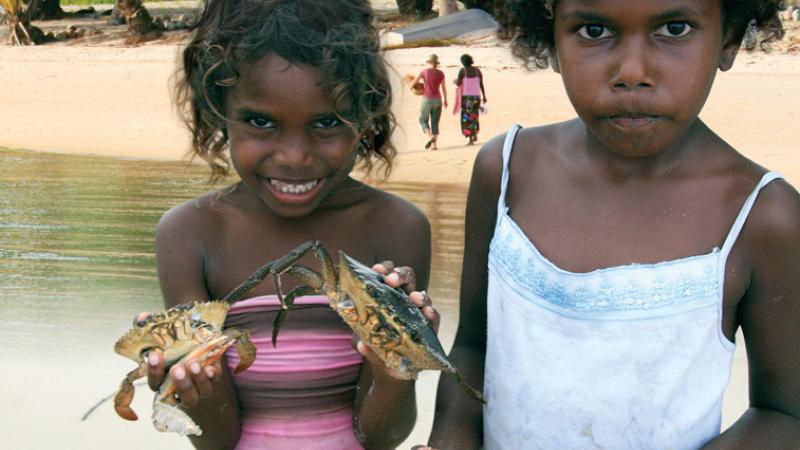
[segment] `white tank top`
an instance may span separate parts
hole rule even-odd
[[[747,199],[722,246],[707,254],[651,264],[631,264],[578,273],[562,270],[542,255],[507,213],[505,198],[509,176],[508,163],[518,124],[507,135],[503,152],[503,169],[497,221],[489,252],[487,345],[484,390],[488,402],[484,410],[484,436],[486,449],[697,449],[720,433],[722,396],[729,379],[734,347],[721,330],[721,310],[726,259],[762,187],[781,175],[768,172]]]

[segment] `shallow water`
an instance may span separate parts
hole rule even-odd
[[[84,423],[79,419],[97,400],[113,392],[124,375],[135,365],[114,353],[111,345],[128,327],[135,312],[163,309],[154,266],[153,238],[156,222],[167,208],[213,188],[207,183],[208,171],[204,166],[177,162],[138,161],[0,149],[0,315],[0,371],[3,381],[0,385],[0,447],[19,449],[191,449],[187,439],[154,431],[149,421],[152,395],[146,387],[138,387],[133,406],[142,419],[130,423],[118,418],[109,403],[102,406]],[[463,219],[466,193],[464,186],[388,183],[382,187],[416,203],[430,218],[434,244],[430,293],[442,315],[441,340],[447,349],[451,345],[457,318],[456,304],[463,240]],[[418,425],[403,447],[424,442],[430,428],[438,372],[425,371],[418,382]],[[725,405],[724,427],[746,409],[746,363],[743,346],[738,347],[734,362],[734,372]]]
[[[138,161],[0,149],[0,296],[0,328],[3,337],[0,364],[4,382],[0,388],[0,428],[3,432],[3,448],[43,449],[48,448],[135,448],[163,449],[191,448],[186,440],[153,431],[148,419],[152,394],[144,387],[139,388],[133,405],[143,420],[132,424],[116,417],[110,404],[101,406],[85,423],[78,419],[96,400],[114,391],[124,374],[136,366],[111,351],[118,336],[127,329],[136,311],[163,309],[155,271],[153,239],[156,222],[167,208],[211,189],[206,166],[176,162]],[[462,244],[465,189],[459,186],[388,183],[381,187],[415,203],[431,218],[434,246],[430,292],[444,317],[441,335],[446,346],[452,341]]]

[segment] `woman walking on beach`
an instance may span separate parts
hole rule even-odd
[[[458,73],[455,83],[458,87],[458,91],[455,95],[460,96],[460,122],[462,135],[468,139],[468,145],[473,145],[477,140],[478,133],[480,129],[479,121],[482,104],[487,102],[484,86],[482,73],[479,68],[474,66],[473,58],[468,54],[463,54],[460,59],[463,66]]]
[[[438,69],[439,63],[437,54],[431,54],[426,62],[431,66],[423,70],[418,74],[410,84],[412,91],[414,86],[421,80],[423,84],[423,99],[421,104],[419,121],[423,131],[429,138],[425,145],[426,149],[430,148],[433,150],[437,149],[437,140],[439,133],[439,124],[443,107],[447,108],[448,104],[445,83],[445,76],[443,72]]]
[[[373,13],[367,0],[209,0],[184,54],[177,102],[188,114],[194,154],[210,163],[215,174],[224,174],[231,162],[241,181],[172,208],[161,218],[156,231],[157,269],[166,306],[223,298],[265,262],[279,258],[306,240],[320,240],[332,255],[341,250],[367,264],[390,259],[417,269],[415,284],[402,270],[385,277],[394,286],[426,288],[430,262],[430,225],[422,213],[409,202],[353,179],[349,174],[358,161],[370,169],[375,162],[389,170],[396,152],[390,137],[396,123],[391,112],[391,90],[387,67],[380,53]],[[395,448],[415,426],[415,382],[402,380],[362,343],[352,344],[353,332],[330,307],[326,296],[301,294],[273,349],[270,335],[281,304],[269,280],[253,288],[250,298],[232,304],[224,326],[248,330],[258,352],[253,366],[238,375],[232,372],[240,357],[229,351],[223,363],[204,367],[195,362],[173,365],[166,374],[162,356],[155,350],[148,353],[150,387],[158,387],[166,376],[171,376],[184,409],[204,431],[191,440],[198,449],[330,449]],[[412,294],[411,300],[434,325],[438,317],[424,295]],[[292,277],[283,277],[283,293],[299,286]],[[307,254],[301,263],[315,269],[318,263]]]

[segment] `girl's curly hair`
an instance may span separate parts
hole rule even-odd
[[[552,49],[555,45],[554,38],[554,11],[557,0],[502,0],[502,14],[498,15],[500,26],[498,35],[510,41],[513,55],[523,61],[526,67],[543,69],[548,67]],[[721,0],[723,8],[726,29],[730,31],[735,42],[741,43],[746,35],[745,45],[748,50],[755,48],[757,40],[753,37],[760,32],[762,36],[760,47],[767,51],[769,42],[782,38],[784,33],[778,14],[783,7],[782,0]]]
[[[182,70],[178,71],[175,93],[176,104],[192,134],[192,154],[203,159],[211,166],[213,179],[229,173],[226,104],[226,92],[235,86],[240,75],[252,64],[271,52],[292,63],[310,65],[319,69],[324,76],[323,87],[332,99],[337,116],[346,124],[355,128],[360,137],[357,149],[359,159],[369,174],[376,160],[383,168],[383,175],[388,176],[396,150],[390,138],[397,123],[391,111],[392,93],[387,66],[380,52],[378,34],[374,24],[374,14],[367,0],[332,1],[328,0],[207,0],[201,17],[194,28],[192,38],[183,52]]]

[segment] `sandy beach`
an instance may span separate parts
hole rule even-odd
[[[119,41],[99,43],[64,42],[32,47],[0,47],[0,146],[51,152],[101,155],[132,159],[185,160],[188,149],[188,134],[172,106],[170,88],[181,43],[165,39],[130,48]],[[399,152],[391,180],[466,185],[480,144],[508,129],[512,123],[534,126],[571,118],[575,115],[563,90],[559,76],[550,70],[528,72],[512,57],[506,45],[488,37],[468,44],[446,47],[391,50],[386,53],[393,68],[396,91],[394,110],[400,126],[395,137]],[[766,167],[783,173],[792,184],[800,187],[800,162],[795,153],[799,148],[794,137],[800,119],[800,52],[777,48],[771,53],[740,53],[733,70],[719,74],[701,118],[742,153]],[[482,117],[478,145],[466,146],[456,118],[449,111],[443,115],[438,151],[424,150],[425,139],[417,122],[419,99],[402,86],[401,76],[420,72],[429,53],[437,53],[447,78],[450,101],[454,92],[452,81],[460,67],[458,57],[469,52],[484,73],[489,113]],[[726,400],[724,426],[731,423],[747,406],[746,362],[742,345],[736,353],[734,374]],[[431,423],[434,389],[434,374],[425,374],[420,389],[420,423],[408,443],[423,442]]]
[[[58,152],[111,155],[120,157],[171,160],[184,158],[188,150],[188,135],[171,104],[170,81],[180,49],[179,44],[150,44],[137,47],[103,46],[47,45],[32,48],[0,46],[0,82],[4,89],[0,111],[0,146]],[[441,124],[440,147],[438,151],[424,151],[425,140],[417,122],[419,99],[401,87],[400,76],[421,70],[429,53],[438,53],[448,80],[452,80],[460,66],[457,60],[462,53],[469,52],[485,75],[488,113],[481,120],[479,143],[505,131],[513,123],[535,126],[573,117],[573,111],[563,90],[559,76],[549,70],[530,72],[524,70],[502,43],[491,42],[468,46],[390,50],[387,57],[395,69],[397,90],[394,110],[400,126],[395,136],[400,153],[392,179],[441,183],[467,183],[478,146],[466,147],[455,116],[445,112]],[[791,150],[796,147],[793,133],[798,120],[800,53],[775,53],[741,53],[732,71],[720,73],[701,117],[718,133],[746,155],[772,169],[781,171],[791,180],[799,180],[800,174]]]

